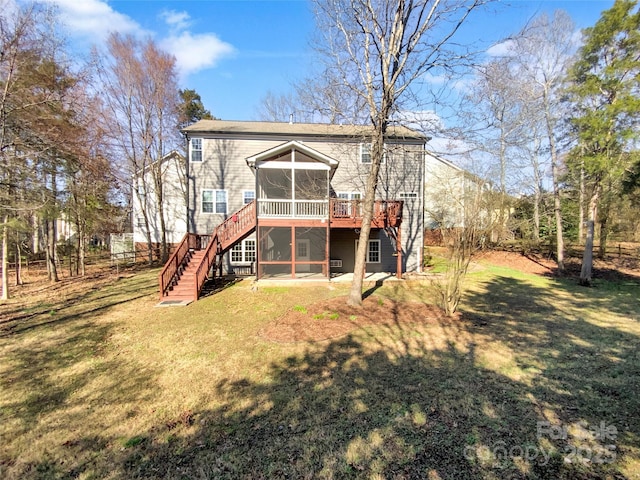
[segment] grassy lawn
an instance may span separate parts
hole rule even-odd
[[[307,478],[428,479],[605,479],[640,478],[640,286],[629,281],[599,282],[595,289],[583,289],[571,281],[528,275],[503,267],[484,266],[471,272],[459,320],[391,322],[359,328],[340,338],[321,342],[277,343],[260,335],[265,327],[291,309],[303,311],[314,302],[346,294],[346,286],[265,286],[253,291],[249,282],[240,282],[185,308],[157,308],[157,270],[111,279],[92,289],[28,302],[19,298],[0,308],[0,478],[217,479]],[[406,283],[381,286],[372,294],[380,298],[409,302],[432,302],[428,285]],[[332,322],[331,314],[317,321]]]

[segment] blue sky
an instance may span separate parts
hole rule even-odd
[[[252,120],[257,118],[257,106],[267,92],[285,93],[293,80],[303,78],[312,66],[310,42],[314,24],[311,6],[306,0],[193,0],[189,1],[125,0],[44,0],[57,4],[71,44],[77,52],[87,52],[92,44],[100,45],[111,30],[143,36],[152,36],[157,42],[176,56],[183,88],[193,88],[200,94],[206,107],[216,116],[228,120]],[[564,1],[542,0],[499,1],[490,12],[481,13],[472,18],[466,30],[467,40],[476,42],[484,48],[517,31],[532,17],[540,13],[563,9],[571,15],[579,29],[593,25],[602,11],[613,5],[613,0],[582,0]]]

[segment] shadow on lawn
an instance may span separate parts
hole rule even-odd
[[[168,428],[159,424],[148,436],[156,440],[138,446],[121,459],[118,475],[123,478],[227,478],[231,479],[314,478],[391,478],[464,479],[509,478],[574,479],[625,478],[620,471],[623,454],[638,446],[638,362],[635,336],[615,328],[601,328],[576,316],[574,301],[586,308],[613,299],[605,294],[594,300],[577,290],[565,301],[544,301],[550,291],[515,279],[498,278],[466,301],[472,318],[427,325],[401,323],[365,330],[329,343],[308,346],[305,353],[271,365],[268,378],[261,382],[227,381],[211,386],[222,403],[218,409],[193,412],[194,426],[171,442],[161,441]],[[519,374],[509,375],[479,361],[482,349],[498,345],[507,346],[513,353]],[[616,435],[609,429],[604,440],[575,437],[575,429],[603,426],[617,428]],[[624,294],[616,299],[616,310],[638,309],[637,302]],[[442,345],[429,337],[430,328],[440,329],[447,335]],[[559,282],[557,291],[565,293],[568,286]]]
[[[104,450],[113,439],[103,437],[103,430],[134,415],[137,402],[158,396],[156,375],[148,365],[141,365],[129,359],[103,356],[101,350],[108,347],[110,338],[118,324],[107,322],[94,322],[96,312],[108,311],[121,304],[149,294],[149,282],[136,278],[123,282],[113,295],[94,290],[80,295],[72,305],[54,298],[49,308],[53,313],[35,312],[27,317],[17,315],[4,325],[5,329],[0,336],[0,362],[5,368],[0,379],[1,396],[0,420],[4,446],[14,442],[21,444],[20,438],[35,428],[40,434],[30,437],[35,446],[23,445],[13,448],[23,454],[19,457],[8,457],[0,448],[0,478],[76,478],[99,458],[104,455]]]

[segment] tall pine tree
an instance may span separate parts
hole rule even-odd
[[[569,167],[583,167],[590,192],[587,227],[587,236],[580,279],[581,284],[590,286],[592,279],[594,224],[599,221],[601,249],[606,244],[609,197],[619,193],[624,172],[631,157],[630,152],[634,147],[634,139],[640,135],[637,124],[640,114],[640,18],[636,0],[616,0],[612,8],[603,12],[601,17],[593,27],[585,30],[585,42],[570,73],[569,97],[574,105],[575,111],[572,122],[575,145],[570,154]]]

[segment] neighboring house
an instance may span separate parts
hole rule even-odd
[[[426,152],[424,169],[425,173],[425,196],[424,205],[425,213],[424,222],[426,230],[439,230],[445,228],[460,228],[466,226],[470,220],[477,221],[479,216],[485,216],[481,203],[483,198],[481,194],[486,190],[487,184],[483,180],[439,156]]]
[[[178,244],[183,238],[187,232],[186,174],[186,158],[175,150],[163,156],[159,164],[152,166],[161,169],[163,183],[164,209],[167,243],[172,244]],[[150,235],[151,243],[156,247],[162,242],[161,225],[153,180],[147,168],[144,175],[138,175],[133,182],[137,192],[133,192],[132,199],[133,204],[132,229],[135,244],[143,244],[145,249],[148,241],[147,233],[147,221]],[[145,223],[144,210],[148,216]]]
[[[353,272],[361,218],[361,204],[370,167],[371,127],[339,125],[202,120],[182,130],[188,141],[187,176],[188,191],[184,216],[189,233],[161,275],[161,295],[170,295],[185,262],[197,255],[186,252],[208,250],[202,253],[208,260],[195,259],[201,266],[193,274],[201,277],[203,268],[234,269],[253,267],[257,278],[330,278],[331,274]],[[376,207],[367,253],[366,272],[390,272],[399,276],[405,271],[419,271],[422,266],[424,163],[426,136],[404,127],[390,127],[385,142],[385,156],[378,183]],[[175,211],[185,205],[177,197]],[[201,287],[196,279],[196,297]]]

